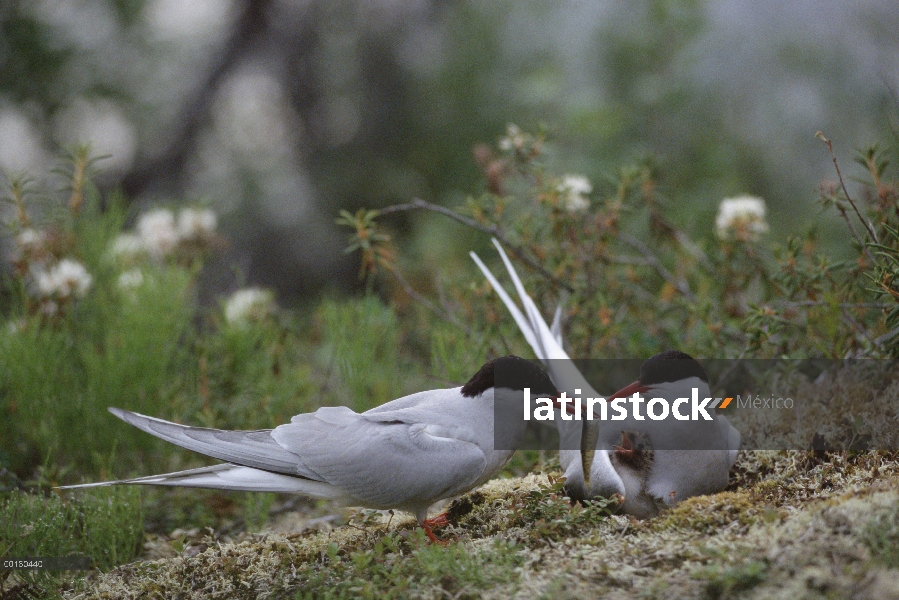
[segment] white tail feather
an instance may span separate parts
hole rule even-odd
[[[561,331],[561,304],[556,310],[552,328],[548,327],[535,304],[527,293],[510,260],[497,240],[492,239],[513,282],[527,317],[520,310],[498,281],[475,253],[469,253],[512,315],[519,328],[536,355],[546,366],[553,382],[558,389],[574,394],[576,389],[581,397],[599,396],[576,367],[564,349]],[[596,495],[610,497],[624,492],[623,482],[613,468],[606,450],[596,449],[589,470],[585,477],[581,463],[582,453],[573,451],[560,451],[560,461],[570,484],[584,488],[580,493],[582,497],[592,497]],[[555,419],[564,446],[580,445],[583,451],[582,422]],[[588,448],[587,452],[593,452],[594,448]]]
[[[561,303],[557,305],[552,324],[551,323],[550,330],[560,347],[564,347],[562,333],[562,322],[561,324],[563,307]]]
[[[557,317],[554,321],[555,332],[546,324],[536,305],[527,293],[510,260],[497,240],[492,239],[513,282],[527,317],[520,310],[498,281],[475,253],[469,253],[512,315],[522,333],[536,355],[549,369],[552,381],[561,390],[572,393],[579,388],[584,396],[598,395],[574,365],[562,346],[561,325],[561,306],[556,311]]]
[[[220,464],[212,466],[164,474],[121,480],[67,486],[63,486],[59,489],[76,489],[124,484],[135,485],[151,485],[177,487],[186,487],[241,491],[298,493],[317,498],[332,499],[341,497],[339,491],[329,484],[297,477],[274,473],[252,468],[229,464]]]

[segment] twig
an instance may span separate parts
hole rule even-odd
[[[692,242],[686,234],[678,229],[674,229],[673,234],[676,240],[696,259],[704,266],[709,269],[713,268],[712,264],[708,257],[699,246]]]
[[[415,197],[410,203],[394,205],[377,210],[380,215],[415,210],[426,210],[446,216],[462,224],[495,237],[517,257],[552,283],[570,292],[575,292],[574,288],[556,277],[528,255],[521,246],[510,241],[501,230],[498,225],[484,225],[474,220],[447,208],[424,201]]]
[[[889,332],[878,337],[873,340],[874,344],[878,346],[882,345],[889,340],[899,334],[899,326]]]
[[[871,338],[865,327],[856,319],[851,314],[846,308],[842,308],[842,319],[847,325],[861,333],[863,337],[867,339],[870,343],[875,344],[875,340]]]
[[[619,233],[619,239],[632,247],[645,257],[647,264],[655,269],[657,273],[684,295],[689,301],[696,301],[696,297],[689,288],[688,284],[684,281],[675,277],[652,253],[650,249],[638,239],[626,233]]]
[[[857,308],[882,309],[889,309],[895,307],[896,303],[885,303],[863,302],[855,303],[848,302],[836,304],[840,309]],[[804,301],[777,301],[776,304],[785,307],[800,307],[823,306],[830,306],[830,302],[806,300]]]
[[[617,264],[622,264],[644,266],[650,266],[651,262],[645,258],[633,256],[621,255],[606,255],[602,258],[610,263]]]
[[[880,243],[870,223],[863,217],[849,193],[841,174],[837,159],[834,152],[832,142],[819,131],[815,136],[824,142],[828,148],[843,191],[847,200],[866,229],[871,238],[876,243]],[[852,225],[844,208],[838,205],[837,207],[849,227],[852,234],[861,245],[871,261],[872,266],[877,263],[866,244],[860,238]]]
[[[464,330],[470,339],[474,335],[473,331],[448,310],[442,310],[412,287],[401,273],[397,267],[390,270],[394,275],[401,286],[410,297],[438,316],[442,317]]]

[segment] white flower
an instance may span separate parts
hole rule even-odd
[[[84,297],[91,286],[93,279],[83,264],[75,260],[69,259],[63,259],[55,266],[54,271],[58,290],[58,294],[62,297],[68,297],[73,295],[79,297]]]
[[[135,268],[121,273],[118,279],[118,285],[121,290],[132,290],[141,286],[144,281],[144,275],[140,268]]]
[[[234,325],[242,325],[252,321],[264,319],[274,311],[274,295],[272,291],[259,288],[246,288],[233,293],[225,303],[224,314],[227,322]]]
[[[716,220],[716,227],[719,238],[724,239],[735,239],[741,241],[754,241],[769,230],[768,225],[765,220],[766,208],[764,200],[753,196],[746,195],[737,197],[724,199],[720,204]]]
[[[583,176],[579,175],[568,174],[563,177],[562,182],[557,188],[559,192],[563,194],[562,198],[562,202],[565,209],[570,212],[583,212],[589,209],[590,203],[588,196],[594,189],[589,179]]]
[[[35,283],[39,296],[46,297],[52,296],[55,292],[57,287],[55,278],[52,269],[48,271],[42,268],[32,269],[32,277]]]
[[[175,218],[172,212],[166,209],[155,209],[142,215],[138,221],[136,229],[143,246],[153,258],[163,258],[175,249],[179,241],[179,234],[175,222]]]
[[[212,210],[206,209],[205,210],[187,208],[180,211],[178,219],[178,233],[181,238],[187,240],[201,239],[210,235],[215,231],[217,224],[217,219],[216,215]]]
[[[113,257],[128,261],[138,257],[146,251],[143,241],[140,237],[134,234],[124,233],[116,237],[111,246],[110,252]]]
[[[23,252],[37,252],[42,249],[46,241],[46,234],[42,231],[36,230],[32,228],[24,228],[16,237],[16,242]]]
[[[507,124],[506,135],[498,139],[498,145],[499,149],[505,151],[520,150],[524,147],[526,140],[525,136],[517,125],[513,124]]]
[[[40,268],[33,272],[33,276],[39,295],[49,298],[54,296],[63,299],[71,297],[85,297],[94,280],[82,263],[72,259],[64,259],[48,269]]]

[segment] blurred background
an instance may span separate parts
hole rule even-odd
[[[352,0],[6,0],[0,4],[0,169],[8,173],[27,172],[39,179],[58,161],[61,146],[88,141],[103,159],[96,183],[104,189],[122,189],[136,212],[156,204],[203,203],[214,209],[231,244],[211,276],[223,289],[247,282],[276,288],[281,303],[295,305],[358,286],[358,257],[343,255],[346,234],[333,223],[339,209],[375,208],[416,198],[456,207],[484,188],[473,150],[478,143],[495,144],[510,122],[531,130],[545,126],[553,141],[552,159],[560,169],[586,175],[598,186],[624,162],[651,161],[676,222],[712,238],[715,211],[722,197],[747,193],[765,198],[775,240],[818,212],[814,191],[822,178],[834,176],[829,154],[814,134],[820,129],[834,141],[839,159],[848,164],[854,149],[879,141],[894,142],[890,119],[896,110],[899,85],[899,5],[893,0],[796,0],[786,3],[773,0],[514,1]],[[468,264],[464,252],[484,241],[433,215],[402,213],[389,220],[406,257],[424,268]],[[839,235],[825,223],[823,237]]]

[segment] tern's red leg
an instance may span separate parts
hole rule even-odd
[[[430,519],[426,519],[423,523],[430,527],[437,528],[442,527],[450,525],[445,512]]]
[[[443,527],[449,525],[449,522],[446,516],[446,512],[430,519],[426,519],[421,522],[421,527],[423,528],[431,542],[443,545],[448,544],[436,536],[433,531],[434,528]]]
[[[428,537],[431,542],[439,544],[444,544],[445,542],[436,536],[433,531],[431,526],[427,522],[423,522],[421,525]]]

